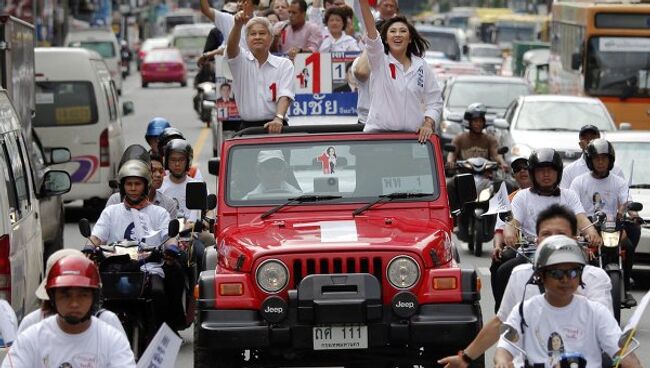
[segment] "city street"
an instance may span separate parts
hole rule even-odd
[[[136,113],[123,119],[126,145],[135,144],[145,144],[144,133],[148,121],[155,116],[160,116],[169,120],[173,126],[179,128],[194,148],[194,163],[197,164],[207,181],[209,190],[214,193],[216,189],[215,178],[208,174],[207,160],[212,156],[212,139],[210,131],[198,118],[192,107],[193,88],[191,79],[188,77],[188,86],[183,88],[176,85],[152,84],[144,90],[140,85],[140,76],[134,73],[124,81],[122,101],[134,101]],[[493,298],[490,288],[489,268],[490,262],[489,252],[484,252],[483,257],[477,258],[468,253],[465,243],[460,246],[461,264],[465,267],[476,267],[482,280],[482,302],[484,323],[494,316]],[[67,205],[66,224],[64,238],[66,247],[79,248],[85,243],[78,230],[77,223],[80,218],[93,215],[82,210],[79,204],[74,203]],[[646,313],[640,324],[637,336],[642,345],[637,354],[642,362],[650,363],[650,314]],[[182,332],[183,342],[176,367],[193,367],[192,347],[193,335],[191,328]],[[647,274],[636,274],[637,288],[632,293],[639,302],[650,284]],[[623,310],[622,315],[622,326],[626,323],[632,314],[632,310]],[[491,366],[493,349],[486,355],[487,366]],[[642,279],[646,279],[645,285],[640,285]],[[491,248],[491,244],[485,244],[485,248]]]

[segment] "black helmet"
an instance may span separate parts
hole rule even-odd
[[[533,188],[538,188],[538,184],[535,179],[534,170],[543,167],[552,167],[558,172],[557,180],[553,187],[558,186],[562,178],[563,168],[563,162],[558,152],[551,148],[542,148],[532,152],[528,160],[528,171],[533,184]]]
[[[482,103],[471,103],[467,108],[464,114],[464,119],[463,124],[466,129],[469,129],[471,119],[478,117],[483,119],[486,126],[487,124],[486,115],[487,111],[487,107]]]
[[[169,127],[164,129],[162,133],[159,135],[158,146],[158,151],[160,155],[163,155],[164,150],[167,143],[173,139],[186,139],[182,133],[179,129],[173,127]]]
[[[169,158],[172,152],[179,152],[185,154],[187,159],[186,167],[184,171],[188,171],[192,164],[193,154],[193,150],[190,144],[186,140],[182,139],[171,139],[166,145],[164,149],[165,151],[164,161],[165,169],[169,170]]]
[[[598,139],[591,141],[587,146],[585,158],[587,166],[592,172],[594,169],[592,160],[596,155],[600,154],[604,154],[608,155],[609,159],[608,171],[612,170],[615,160],[615,152],[613,147],[611,143],[604,139]]]

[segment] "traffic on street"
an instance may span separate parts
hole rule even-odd
[[[11,48],[0,50],[0,316],[0,367],[220,367],[461,367],[645,367],[650,358],[650,198],[650,27],[650,4],[634,1],[607,5],[589,0],[479,2],[383,0],[204,0],[121,3],[101,0],[95,9],[70,1],[64,23],[47,8],[26,17],[16,4],[0,13],[0,41],[13,40]],[[48,29],[33,26],[48,21]]]

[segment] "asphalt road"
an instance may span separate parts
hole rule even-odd
[[[188,87],[181,88],[177,85],[153,84],[145,89],[141,88],[138,74],[127,77],[124,83],[122,101],[131,100],[135,105],[135,114],[124,118],[123,123],[126,144],[145,144],[144,134],[148,121],[155,116],[166,117],[173,125],[181,130],[194,147],[194,163],[198,165],[206,180],[210,191],[216,192],[215,177],[208,174],[207,161],[212,155],[212,140],[210,131],[199,120],[192,108],[192,100],[193,92],[191,80],[188,80]],[[461,244],[461,263],[465,266],[476,267],[481,278],[483,287],[481,303],[485,322],[493,317],[494,303],[490,287],[489,272],[490,259],[486,252],[480,259],[468,253],[466,245]],[[80,218],[97,216],[97,214],[84,210],[75,202],[66,207],[66,224],[64,237],[67,247],[80,248],[85,242],[79,233],[77,223]],[[650,363],[650,314],[646,313],[639,326],[637,336],[642,345],[637,353],[642,362]],[[193,367],[192,345],[193,339],[191,327],[181,333],[183,342],[179,356],[175,367]],[[650,285],[650,274],[635,274],[635,279],[638,285],[633,294],[639,301]],[[630,318],[632,311],[625,309],[622,313],[622,326]],[[493,350],[487,353],[487,362],[491,362]],[[492,247],[487,242],[485,248]]]

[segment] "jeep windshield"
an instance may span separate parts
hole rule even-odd
[[[396,193],[428,193],[425,199],[415,196],[395,200],[435,200],[439,194],[438,175],[434,153],[431,144],[422,145],[415,140],[384,140],[380,141],[298,142],[278,144],[234,146],[229,152],[225,196],[227,203],[234,206],[278,205],[303,195],[336,196],[341,198],[329,198],[325,203],[369,203],[380,197]],[[313,205],[313,201],[296,201],[295,205]]]

